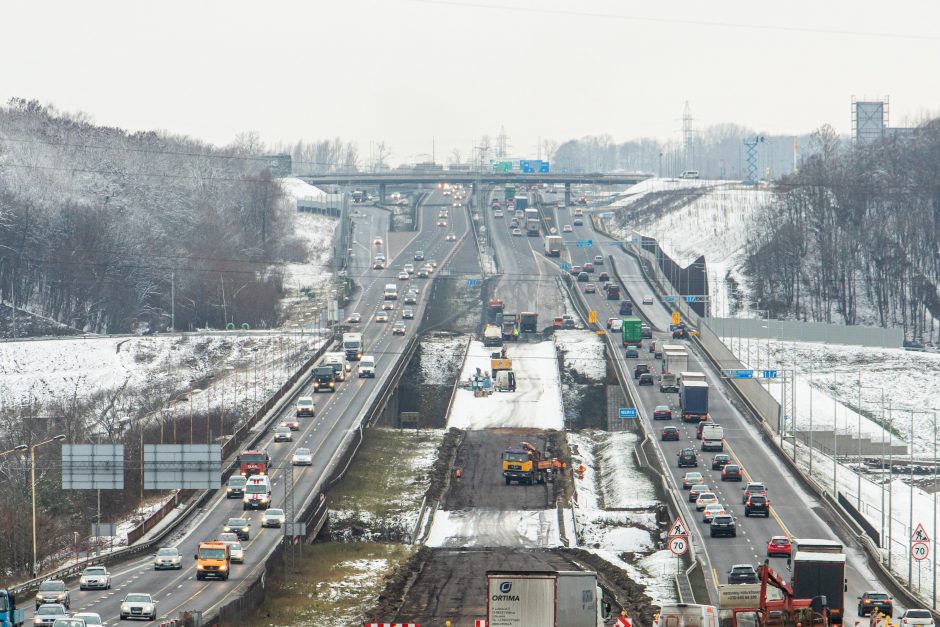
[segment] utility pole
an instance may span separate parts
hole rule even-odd
[[[175,272],[171,272],[171,332],[175,332]]]

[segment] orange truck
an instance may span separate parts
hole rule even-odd
[[[253,475],[267,476],[268,472],[268,467],[270,463],[270,459],[265,451],[250,451],[244,451],[239,455],[238,460],[241,475],[247,478]]]
[[[217,541],[206,541],[199,544],[195,555],[197,574],[197,580],[203,580],[212,577],[228,581],[230,570],[230,552],[228,543]]]

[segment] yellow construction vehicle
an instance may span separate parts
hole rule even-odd
[[[520,449],[508,449],[502,453],[502,472],[507,486],[513,481],[522,484],[532,485],[536,483],[545,484],[552,467],[552,461],[548,459],[543,459],[541,452],[530,443],[522,442]]]

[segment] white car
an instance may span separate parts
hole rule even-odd
[[[170,547],[166,547],[158,550],[153,562],[154,570],[168,569],[181,570],[181,554],[177,548]]]
[[[457,238],[455,233],[450,233],[445,237],[445,241],[456,241]]]
[[[493,215],[494,215],[495,218],[502,218],[505,216],[504,215],[503,211],[499,210],[496,210]]]
[[[389,316],[385,311],[381,311],[376,314],[375,321],[384,323],[388,322],[389,318]]]
[[[91,612],[83,612],[72,615],[72,619],[79,619],[83,620],[86,627],[99,627],[103,625],[102,619],[99,614]]]
[[[287,427],[279,427],[274,428],[274,442],[293,442],[293,435],[291,429]]]
[[[266,510],[262,518],[262,527],[266,528],[269,527],[281,527],[286,521],[286,515],[283,509],[275,508],[271,508]]]
[[[359,313],[352,313],[347,320],[347,322],[351,324],[360,323],[361,321],[361,314]]]
[[[132,618],[143,618],[152,621],[156,619],[157,615],[157,603],[150,594],[142,593],[131,593],[126,595],[120,607],[120,619],[125,620]]]
[[[702,492],[698,498],[695,503],[696,510],[702,511],[709,505],[718,504],[718,499],[714,492]]]
[[[395,301],[391,300],[384,300],[382,306],[382,310],[385,311],[390,311],[395,309]]]
[[[414,310],[411,308],[404,308],[402,311],[402,318],[405,319],[414,319]]]
[[[80,578],[80,590],[83,591],[91,589],[111,589],[111,577],[107,570],[104,566],[90,566],[84,570]]]
[[[702,521],[706,523],[710,523],[714,516],[728,514],[724,506],[719,503],[708,504],[703,511],[703,517]]]
[[[403,267],[403,271],[409,274],[409,275],[414,273],[415,269],[414,264],[410,263],[406,263]]]
[[[400,271],[397,276],[398,280],[408,280],[410,277],[409,273],[405,271]]]
[[[296,466],[303,465],[312,465],[312,451],[308,448],[298,448],[292,456],[291,463]]]
[[[653,302],[653,297],[650,295],[644,295],[642,299],[642,304],[647,305],[652,305],[654,301]]]
[[[567,233],[571,233],[573,230],[572,226],[569,224],[565,224],[563,227],[563,232]]]
[[[904,627],[913,626],[919,626],[926,625],[933,626],[935,623],[929,610],[924,609],[908,609],[899,616],[897,624]]]
[[[244,563],[244,558],[245,550],[240,541],[229,545],[230,555],[230,562]]]

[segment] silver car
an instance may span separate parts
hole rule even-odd
[[[291,463],[296,466],[303,465],[312,465],[312,451],[308,448],[297,448],[292,457]]]
[[[99,614],[91,612],[83,612],[72,615],[72,619],[83,619],[86,627],[99,627],[103,625],[102,619]]]
[[[154,570],[169,569],[181,570],[181,554],[177,548],[170,547],[166,547],[158,550],[154,558],[153,566]]]
[[[230,556],[230,561],[234,563],[244,563],[245,550],[240,542],[229,544]]]
[[[290,428],[286,427],[280,427],[280,426],[274,429],[274,442],[289,442],[293,441],[293,436]]]
[[[266,510],[262,518],[262,527],[280,527],[286,522],[286,516],[283,509],[271,508]]]
[[[111,589],[111,577],[107,570],[104,566],[90,566],[84,570],[80,578],[80,590],[99,589]]]
[[[142,593],[129,593],[124,599],[120,606],[120,620],[126,620],[132,618],[143,618],[152,621],[156,619],[157,615],[157,603],[150,594]]]
[[[34,614],[33,626],[50,626],[54,624],[57,619],[61,619],[68,618],[67,610],[63,604],[57,603],[47,603],[39,605]]]

